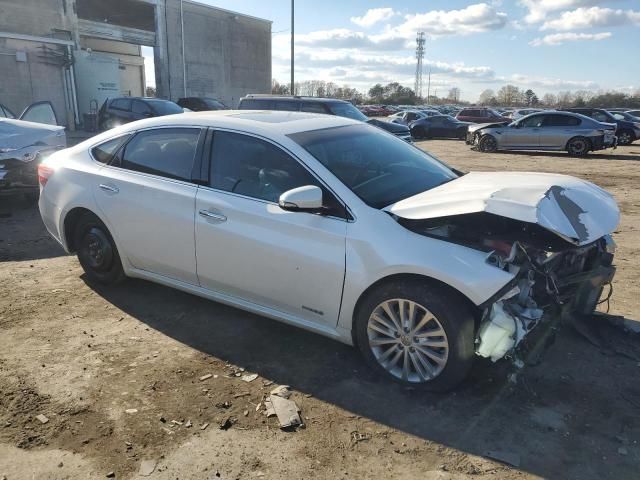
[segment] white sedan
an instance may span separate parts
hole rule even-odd
[[[593,184],[567,176],[530,173],[462,173],[380,129],[343,117],[275,111],[223,111],[181,114],[144,120],[118,127],[49,157],[39,168],[41,216],[49,232],[69,252],[76,252],[89,280],[109,285],[130,276],[146,279],[295,325],[358,347],[371,367],[403,384],[435,390],[448,390],[465,378],[476,355],[494,359],[515,355],[517,345],[545,318],[562,313],[592,313],[603,288],[613,278],[613,243],[609,236],[618,223],[618,206],[609,194]]]

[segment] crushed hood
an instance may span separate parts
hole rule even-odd
[[[619,209],[614,199],[608,192],[589,182],[570,176],[554,174],[521,172],[472,172],[457,179],[388,206],[384,210],[402,218],[414,220],[429,219],[480,212],[485,212],[525,222],[535,223],[577,245],[586,244],[614,231],[619,221]]]
[[[510,122],[507,120],[503,121],[493,122],[489,123],[473,124],[467,129],[471,132],[473,132],[486,128],[495,128],[506,127]]]

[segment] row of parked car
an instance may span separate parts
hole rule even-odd
[[[482,151],[490,151],[510,149],[525,150],[565,150],[577,155],[584,155],[588,152],[632,143],[640,138],[640,111],[611,111],[595,108],[572,108],[556,110],[523,109],[510,112],[510,116],[490,108],[471,107],[462,109],[456,116],[446,115],[435,109],[414,109],[397,112],[387,117],[391,122],[409,126],[413,138],[456,138],[465,140]]]

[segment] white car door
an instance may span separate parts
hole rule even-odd
[[[120,253],[135,268],[192,284],[197,285],[194,232],[194,208],[197,186],[191,182],[194,160],[201,151],[205,132],[198,128],[173,127],[149,129],[137,133],[114,158],[110,164],[102,168],[93,188],[96,201],[117,241]]]
[[[198,278],[202,287],[290,315],[302,320],[335,327],[339,313],[345,269],[346,212],[343,206],[312,174],[287,152],[268,141],[250,135],[216,130],[213,136],[208,187],[200,187],[197,194],[195,229]],[[330,209],[327,215],[285,211],[278,206],[278,198],[285,191],[305,185],[317,185],[323,189],[323,201]]]

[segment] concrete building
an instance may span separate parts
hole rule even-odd
[[[157,96],[173,100],[186,96],[209,96],[217,98],[231,106],[236,106],[240,97],[249,93],[269,93],[271,86],[271,21],[236,13],[188,0],[0,0],[0,84],[0,101],[18,114],[28,104],[42,100],[51,100],[60,121],[71,127],[81,125],[83,117],[96,104],[101,105],[106,98],[118,95],[141,96],[145,90],[145,75],[141,46],[153,46]]]

